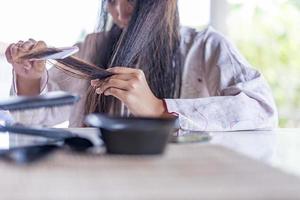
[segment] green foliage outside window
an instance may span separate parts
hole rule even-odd
[[[253,66],[260,70],[264,75],[268,81],[272,89],[279,110],[280,124],[281,127],[300,127],[300,0],[272,0],[254,1],[230,1],[230,15],[228,21],[228,29],[230,37]]]

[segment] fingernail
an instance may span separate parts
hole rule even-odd
[[[99,89],[96,89],[96,93],[98,94],[102,94],[102,93],[101,89],[97,88]]]

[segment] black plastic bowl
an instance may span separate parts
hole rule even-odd
[[[92,114],[86,117],[86,124],[95,127],[99,128],[101,132],[101,137],[104,142],[106,146],[107,153],[114,154],[141,155],[150,155],[161,154],[163,153],[168,142],[169,138],[177,125],[177,117],[163,118],[138,118],[132,117],[128,118],[118,117],[111,117],[106,115],[100,114]]]

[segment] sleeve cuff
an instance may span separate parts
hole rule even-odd
[[[208,121],[203,117],[203,119],[201,120],[196,120],[198,121],[193,120],[192,116],[189,117],[185,115],[185,110],[183,105],[179,103],[176,102],[176,99],[164,99],[164,100],[168,113],[173,113],[177,115],[179,119],[180,132],[179,134],[181,135],[185,133],[183,132],[194,131],[204,131],[206,130],[208,125]]]
[[[166,99],[163,99],[163,103],[165,108],[166,108],[166,113],[172,115],[177,116],[178,118],[179,114],[176,112],[171,112],[169,108],[168,103],[167,104]]]

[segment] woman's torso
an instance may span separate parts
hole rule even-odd
[[[181,92],[180,97],[184,99],[205,97],[218,95],[217,85],[212,85],[208,86],[207,81],[210,81],[205,79],[205,73],[209,73],[204,68],[206,57],[209,57],[210,52],[204,52],[205,46],[209,42],[214,42],[214,39],[208,40],[210,37],[214,37],[215,30],[208,28],[198,33],[195,29],[183,27],[181,30],[181,43],[180,45],[182,57],[183,68]],[[52,80],[60,85],[60,89],[69,91],[73,93],[80,94],[81,100],[70,110],[69,127],[78,127],[82,126],[84,115],[84,109],[86,101],[87,91],[90,84],[88,80],[81,80],[69,76],[54,68],[50,70],[50,76]],[[96,49],[93,49],[95,45],[91,45],[93,40],[97,37],[96,41],[101,40],[101,33],[88,35],[83,43],[79,44],[80,52],[76,55],[80,58],[90,62],[94,59],[89,56]],[[218,79],[217,70],[215,78]],[[216,70],[218,69],[213,67],[211,70]],[[215,52],[212,48],[211,53]]]

